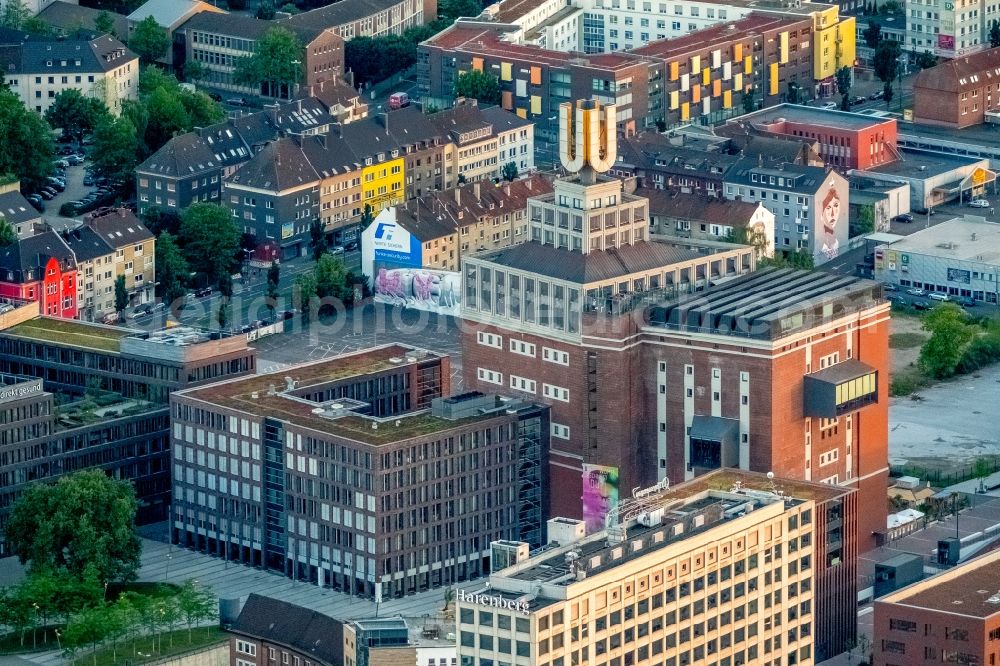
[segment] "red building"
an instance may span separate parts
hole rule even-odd
[[[864,170],[900,159],[897,149],[897,124],[894,118],[881,118],[854,113],[823,109],[791,104],[784,104],[733,119],[718,132],[725,135],[744,134],[750,129],[760,133],[804,139],[818,143],[819,153],[825,164],[841,171],[852,169]]]
[[[987,113],[995,114],[1000,111],[1000,48],[994,48],[945,61],[938,65],[920,71],[913,83],[913,106],[915,123],[958,129],[983,124],[987,118]]]
[[[77,272],[75,260],[72,252],[60,236],[51,229],[21,239],[15,244],[0,248],[0,297],[40,302],[40,314],[74,319],[77,314],[76,280]]]

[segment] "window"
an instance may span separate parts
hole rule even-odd
[[[569,402],[569,390],[558,386],[547,384],[543,384],[543,396],[549,398],[565,402]]]
[[[534,344],[525,342],[520,340],[510,339],[509,344],[509,348],[512,353],[527,356],[534,358],[536,354],[536,347]]]
[[[536,393],[536,381],[511,374],[509,377],[510,388],[534,394]]]
[[[503,385],[503,374],[492,370],[481,368],[477,369],[478,378],[482,381],[498,385]]]
[[[477,342],[481,345],[492,347],[498,349],[502,349],[502,336],[480,331],[481,332],[477,332]]]
[[[569,426],[567,426],[553,422],[551,425],[551,436],[556,438],[569,440],[570,436],[570,430]]]
[[[241,640],[237,640],[237,652],[248,655],[252,656],[256,656],[257,652],[257,645],[254,643]]]
[[[569,364],[569,353],[546,347],[543,347],[543,360],[553,363],[568,366]]]

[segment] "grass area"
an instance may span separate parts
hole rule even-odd
[[[104,351],[119,351],[121,338],[125,337],[130,331],[122,329],[114,329],[67,320],[61,320],[43,317],[30,320],[9,329],[8,333],[33,340],[69,344],[82,347]]]
[[[890,349],[910,349],[919,347],[930,337],[918,333],[906,332],[894,333],[890,335],[889,342]]]
[[[190,643],[187,628],[165,633],[157,637],[144,636],[136,641],[134,653],[132,641],[123,641],[118,644],[117,651],[109,647],[79,655],[70,662],[71,666],[114,666],[128,663],[132,665],[146,663],[168,657],[184,654],[228,641],[228,634],[218,627],[202,627],[193,629]]]
[[[914,365],[896,373],[892,376],[890,388],[890,396],[895,397],[907,396],[933,384],[933,380],[925,375],[918,367]]]
[[[11,632],[0,636],[0,655],[20,653],[26,653],[56,649],[57,643],[54,629],[63,629],[62,625],[48,627],[46,631],[38,630],[34,634],[30,631],[25,632],[23,644],[20,632]]]

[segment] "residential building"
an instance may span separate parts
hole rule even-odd
[[[158,25],[166,31],[172,45],[164,56],[158,59],[157,62],[168,67],[182,67],[184,60],[183,42],[179,44],[174,37],[175,33],[189,19],[197,14],[202,12],[225,13],[223,9],[202,0],[147,0],[128,16],[129,31],[127,37],[130,39],[137,25],[147,18],[152,17]]]
[[[159,333],[38,316],[38,308],[31,303],[4,315],[6,328],[0,331],[0,374],[4,387],[0,398],[28,417],[4,418],[4,432],[0,433],[0,525],[13,503],[29,484],[56,479],[60,476],[80,469],[99,468],[134,483],[140,503],[137,519],[142,523],[166,520],[170,503],[169,430],[167,395],[171,390],[229,376],[253,373],[255,356],[243,336],[213,336],[181,326]],[[0,554],[7,555],[4,545],[0,541]]]
[[[989,186],[996,183],[997,172],[990,168],[990,160],[985,157],[968,156],[958,151],[948,154],[932,148],[926,150],[922,149],[900,148],[898,160],[855,172],[852,176],[863,178],[885,185],[908,184],[911,210],[918,213],[924,213],[948,201],[965,202],[985,195]]]
[[[544,522],[548,487],[548,409],[532,403],[473,392],[450,397],[450,363],[448,357],[393,344],[321,361],[284,368],[279,372],[172,394],[174,469],[173,541],[212,555],[281,572],[292,578],[370,598],[398,597],[484,575],[489,567],[489,542],[499,539],[521,540],[538,546],[545,543]],[[462,470],[471,454],[480,461],[474,474]]]
[[[715,148],[705,149],[701,146],[692,146],[685,136],[671,137],[649,130],[630,137],[623,137],[618,143],[618,156],[609,173],[622,178],[634,178],[641,187],[652,189],[673,189],[685,193],[696,193],[711,196],[721,196],[725,174],[741,157]]]
[[[275,23],[250,16],[205,12],[201,12],[188,19],[174,31],[174,41],[184,53],[185,62],[198,62],[206,69],[206,76],[200,80],[205,85],[239,95],[252,95],[288,99],[296,96],[296,90],[284,87],[273,91],[263,84],[251,86],[239,84],[234,80],[235,64],[241,59],[255,54],[257,42]],[[344,50],[343,39],[329,28],[314,24],[308,27],[289,26],[301,44],[302,51],[297,59],[302,67],[301,85],[312,86],[324,81],[335,81],[343,76]]]
[[[479,252],[509,247],[527,241],[527,202],[529,197],[552,192],[552,184],[541,175],[536,175],[496,185],[489,180],[465,184],[440,192],[431,192],[420,197],[383,210],[362,233],[362,272],[374,278],[381,268],[425,268],[457,272],[463,258]]]
[[[656,236],[691,239],[702,241],[731,242],[733,234],[746,230],[747,237],[760,236],[761,256],[772,256],[774,249],[774,231],[775,215],[761,203],[730,200],[696,194],[684,194],[679,192],[646,188],[635,188],[634,195],[646,198],[649,202],[650,233]]]
[[[1000,263],[991,248],[1000,248],[1000,225],[974,215],[964,215],[921,230],[892,242],[877,246],[874,253],[874,278],[904,288],[917,288],[955,298],[964,298],[987,303],[998,303],[1000,276]]]
[[[936,56],[950,59],[964,57],[988,48],[990,44],[989,31],[998,11],[996,5],[988,0],[972,0],[960,3],[950,3],[939,6],[931,0],[919,0],[906,5],[906,36],[905,49],[917,53],[930,52]]]
[[[115,312],[115,284],[119,276],[124,277],[129,300],[128,307],[153,302],[155,281],[155,237],[129,209],[122,208],[88,214],[80,227],[62,232],[62,238],[73,252],[77,265],[77,318],[92,321],[99,321]]]
[[[328,132],[333,120],[326,105],[314,98],[305,98],[270,107],[255,113],[228,120],[173,137],[159,150],[137,167],[137,194],[139,215],[154,206],[180,213],[192,203],[201,201],[220,202],[223,180],[250,159],[259,148],[280,134],[309,135]]]
[[[727,199],[762,203],[774,216],[774,251],[807,253],[817,265],[830,261],[847,249],[848,233],[848,184],[846,178],[831,168],[787,164],[765,165],[760,158],[744,157],[727,172],[723,196]]]
[[[277,20],[276,24],[294,30],[320,27],[334,32],[346,41],[356,36],[378,37],[393,34],[400,35],[409,28],[432,23],[437,17],[437,0],[343,0],[338,2]]]
[[[60,236],[49,228],[34,230],[31,235],[19,239],[17,243],[0,248],[0,296],[21,301],[37,302],[41,314],[58,317],[73,318],[77,316],[77,265],[71,250]]]
[[[994,589],[1000,576],[1000,552],[993,551],[925,580],[915,583],[875,601],[873,636],[873,666],[918,665],[945,663],[976,664],[994,664],[1000,654],[1000,594]]]
[[[532,122],[498,107],[480,110],[477,101],[460,99],[453,107],[428,116],[443,136],[447,136],[455,146],[455,172],[462,181],[467,182],[500,178],[502,168],[508,163],[514,162],[518,174],[526,172],[534,166],[533,136],[534,126]]]
[[[662,90],[655,93],[663,113],[656,116],[669,127],[690,123],[713,124],[744,112],[743,96],[751,96],[754,105],[772,106],[785,99],[789,89],[796,86],[807,97],[815,97],[812,43],[818,36],[810,16],[788,17],[754,12],[731,23],[722,23],[676,38],[660,40],[632,49],[633,53],[655,62]]]
[[[348,80],[342,77],[334,80],[323,80],[300,91],[300,98],[312,97],[318,99],[328,109],[329,113],[338,122],[345,124],[368,117],[368,104],[363,101],[361,94]],[[353,80],[353,75],[349,78]]]
[[[236,620],[227,630],[231,635],[229,641],[230,666],[268,666],[272,664],[313,664],[317,666],[344,666],[344,623],[314,610],[252,592],[247,598]]]
[[[62,0],[51,0],[36,16],[51,27],[56,34],[68,36],[77,34],[81,30],[94,32],[98,34],[95,22],[102,10],[83,6]],[[113,12],[108,12],[113,21],[112,36],[120,39],[128,34],[128,20],[126,16]]]
[[[818,154],[825,164],[844,172],[850,169],[867,169],[899,160],[900,156],[897,147],[897,121],[893,118],[882,118],[855,113],[811,107],[795,104],[784,104],[741,116],[728,122],[726,127],[720,128],[726,135],[736,137],[752,130],[766,136],[775,136],[818,143]]]
[[[35,225],[41,223],[42,219],[40,214],[24,197],[20,191],[20,182],[14,178],[6,182],[0,183],[0,218],[8,223],[16,233],[19,239],[34,234]]]
[[[116,38],[106,35],[94,38],[49,38],[26,36],[22,33],[5,28],[0,28],[0,56],[6,64],[4,73],[5,85],[20,98],[27,108],[43,114],[59,93],[69,89],[78,89],[83,95],[101,100],[117,116],[123,101],[136,99],[138,92],[138,57]]]
[[[641,495],[621,501],[632,510],[608,521],[608,527],[582,538],[565,530],[550,548],[491,574],[487,584],[466,585],[457,592],[458,659],[468,665],[506,659],[529,665],[571,660],[574,653],[599,661],[616,659],[638,665],[727,663],[760,666],[767,664],[813,664],[843,649],[831,641],[853,638],[854,621],[832,627],[828,597],[853,595],[856,552],[843,538],[844,526],[858,510],[855,491],[743,472],[720,471],[670,489],[664,483],[640,491]]]
[[[958,129],[1000,120],[1000,48],[993,48],[980,52],[946,61],[918,73],[913,85],[913,121],[918,123]]]

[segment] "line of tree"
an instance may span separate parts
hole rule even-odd
[[[931,335],[921,348],[919,360],[921,369],[929,376],[935,379],[943,379],[959,374],[971,373],[1000,361],[1000,326],[986,318],[977,321],[957,304],[945,302],[935,307],[924,316],[923,326]]]
[[[873,60],[873,66],[877,78],[883,82],[883,91],[884,99],[888,108],[894,96],[892,82],[897,76],[899,72],[899,58],[902,53],[901,45],[896,40],[880,40],[877,45]]]
[[[289,98],[294,95],[294,87],[302,81],[302,44],[294,33],[284,27],[270,27],[256,42],[256,48],[252,55],[237,60],[233,76],[236,84],[257,87],[263,95],[272,97]]]

